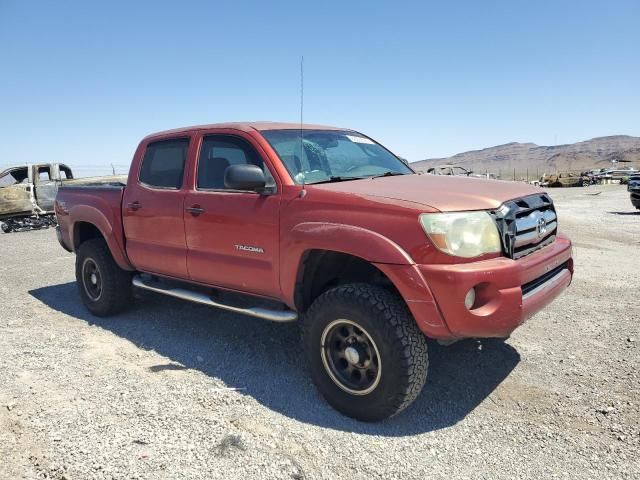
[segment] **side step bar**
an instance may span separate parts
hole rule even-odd
[[[215,301],[205,294],[182,288],[178,288],[166,285],[159,282],[147,282],[140,274],[133,277],[132,283],[135,287],[177,298],[229,311],[276,322],[291,322],[297,320],[297,313],[291,310],[280,310],[257,307],[250,307],[246,308],[238,307],[221,303]]]

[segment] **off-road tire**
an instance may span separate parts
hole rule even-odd
[[[108,316],[121,312],[130,304],[132,297],[132,273],[121,269],[115,262],[105,241],[99,237],[85,241],[81,244],[77,252],[75,265],[77,286],[84,305],[93,314],[100,317]],[[98,298],[94,299],[90,297],[83,282],[83,269],[86,261],[93,262],[98,269],[101,283],[101,292]]]
[[[428,366],[427,342],[401,298],[396,294],[381,287],[367,284],[347,284],[327,291],[315,300],[302,320],[302,334],[304,347],[314,383],[330,405],[343,414],[362,421],[377,421],[396,415],[412,403],[420,393],[426,381]],[[375,343],[381,362],[381,373],[379,381],[373,390],[365,394],[354,394],[344,390],[331,377],[323,361],[323,331],[338,319],[347,319],[360,325]]]

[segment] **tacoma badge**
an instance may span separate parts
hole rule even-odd
[[[250,252],[263,254],[265,250],[261,247],[242,245],[240,245],[236,244],[235,246],[236,250],[240,250]]]

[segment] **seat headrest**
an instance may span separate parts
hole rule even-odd
[[[220,189],[224,188],[224,177],[226,169],[231,165],[227,158],[219,157],[213,157],[215,158],[208,159],[204,161],[202,167],[199,172],[198,186],[205,188],[213,188]]]
[[[295,172],[299,172],[302,170],[300,158],[295,154],[290,154],[292,155],[282,155],[282,161],[293,170],[295,166]]]

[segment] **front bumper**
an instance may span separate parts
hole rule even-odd
[[[397,278],[398,282],[392,280],[404,298],[422,331],[428,336],[440,339],[456,339],[472,337],[494,337],[505,338],[528,318],[543,308],[559,295],[571,282],[573,274],[572,245],[568,238],[559,234],[554,242],[538,251],[517,260],[502,257],[471,263],[448,265],[416,265]],[[476,287],[476,302],[471,309],[467,309],[463,301],[469,289]],[[413,272],[411,277],[407,278],[407,272]]]

